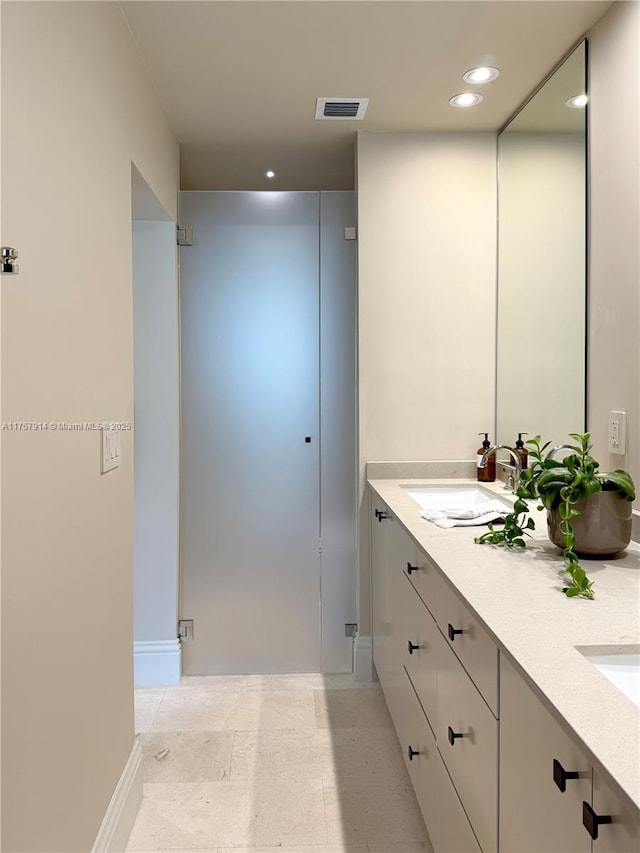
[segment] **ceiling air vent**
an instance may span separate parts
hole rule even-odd
[[[316,103],[316,107],[315,118],[319,120],[363,120],[369,102],[369,98],[338,98],[318,97]]]

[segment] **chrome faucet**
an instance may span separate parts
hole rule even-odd
[[[513,467],[504,463],[506,468],[513,468],[513,474],[510,473],[504,489],[515,493],[518,485],[522,468],[520,457],[514,448],[504,445],[498,446],[490,447],[483,455],[479,464],[480,469],[486,467],[487,462],[491,455],[502,449],[507,450],[511,455],[514,462]]]
[[[548,459],[553,459],[556,453],[564,449],[571,450],[575,453],[575,449],[572,446],[564,444],[560,444],[553,447],[549,452],[545,458]]]

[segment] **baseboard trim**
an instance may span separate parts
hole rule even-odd
[[[141,764],[142,750],[136,739],[124,769],[117,784],[101,825],[91,853],[122,853],[126,848],[127,842],[135,821],[142,799],[142,769]]]
[[[135,687],[175,685],[180,683],[181,669],[181,648],[179,639],[172,640],[152,641],[142,641],[134,642],[134,683]]]
[[[354,646],[354,677],[356,682],[371,682],[373,679],[373,667],[372,640],[371,636],[358,634],[355,639]]]

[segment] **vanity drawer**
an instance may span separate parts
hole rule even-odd
[[[442,580],[435,565],[415,543],[407,537],[407,544],[403,556],[402,569],[429,610],[433,613],[434,599],[438,585]]]
[[[480,849],[456,791],[448,775],[436,746],[435,740],[421,707],[408,679],[405,674],[406,688],[405,701],[397,730],[405,762],[435,853],[481,853]]]
[[[451,649],[445,646],[439,662],[437,693],[437,715],[436,738],[440,751],[484,853],[494,853],[497,849],[498,723]]]
[[[499,717],[498,683],[498,649],[479,622],[442,577],[438,575],[434,585],[433,606],[434,615],[447,643],[464,666],[496,717]]]
[[[444,642],[433,618],[411,584],[402,575],[399,580],[398,600],[399,612],[402,616],[403,634],[398,646],[402,654],[402,661],[431,725],[435,726],[437,693],[437,679],[439,660],[442,654]]]

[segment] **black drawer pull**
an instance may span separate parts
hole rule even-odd
[[[575,779],[579,779],[579,773],[575,771],[566,771],[557,759],[553,758],[553,780],[559,789],[563,794],[566,790],[566,784],[567,780]]]
[[[448,730],[448,740],[451,746],[455,746],[455,740],[464,737],[464,733],[458,733],[454,732],[452,728],[449,725]]]
[[[413,572],[418,571],[419,567],[411,565],[411,563],[407,562],[407,572],[410,576]]]
[[[600,825],[612,823],[612,817],[608,815],[597,815],[592,808],[587,802],[583,801],[583,824],[593,840],[597,840],[598,836],[598,828]]]
[[[463,629],[455,629],[450,622],[448,624],[447,631],[449,639],[452,643],[455,639],[455,636],[463,633]]]
[[[386,519],[390,518],[390,514],[389,514],[384,511],[383,511],[376,509],[375,511],[375,515],[378,521],[381,522]]]
[[[414,644],[409,640],[407,646],[408,644],[408,652],[411,656],[415,650],[419,650],[421,648],[420,645]]]
[[[418,756],[422,754],[419,750],[414,750],[409,744],[408,749],[408,755],[409,761],[413,760],[414,756]]]

